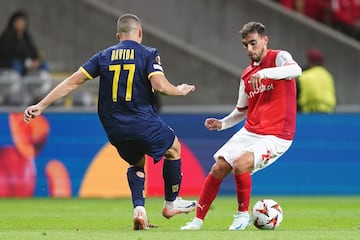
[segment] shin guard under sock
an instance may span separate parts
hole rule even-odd
[[[218,193],[220,186],[222,182],[222,179],[218,179],[209,174],[206,178],[204,183],[198,203],[196,210],[196,217],[200,219],[204,220],[205,217],[212,203],[215,199]]]
[[[237,175],[233,175],[236,183],[236,191],[238,203],[238,211],[248,211],[251,193],[252,181],[251,176],[249,172],[241,174]]]
[[[132,200],[134,208],[137,206],[144,206],[145,204],[145,195],[144,190],[145,178],[145,174],[144,169],[139,167],[134,166],[128,168],[127,175],[128,182],[131,192],[132,196]]]
[[[182,177],[181,168],[181,160],[168,160],[164,159],[163,170],[164,187],[165,193],[165,200],[168,201],[174,201],[178,195],[180,189]]]

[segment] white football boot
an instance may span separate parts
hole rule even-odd
[[[164,217],[169,219],[175,215],[182,213],[188,213],[194,210],[196,207],[197,202],[195,201],[184,200],[178,197],[173,201],[172,202],[168,201],[165,202],[162,212],[162,214]]]
[[[238,212],[234,215],[234,219],[232,224],[230,226],[228,230],[244,230],[249,227],[250,223],[250,216],[248,212],[247,211],[245,212]]]
[[[187,224],[179,229],[181,230],[200,230],[202,226],[203,222],[204,221],[200,219],[195,217],[191,222],[185,223]]]

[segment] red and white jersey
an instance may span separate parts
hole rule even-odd
[[[296,122],[296,83],[294,78],[301,73],[301,69],[288,52],[277,50],[268,50],[266,55],[259,64],[252,61],[248,67],[244,70],[241,77],[237,107],[239,110],[248,108],[246,121],[244,127],[250,132],[263,135],[273,135],[286,140],[292,140],[295,134]],[[261,82],[261,86],[257,89],[253,89],[250,83],[251,76],[258,72],[264,77]]]

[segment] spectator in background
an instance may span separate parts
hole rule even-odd
[[[319,22],[329,25],[331,24],[331,0],[279,0],[280,4],[286,8],[291,9]]]
[[[285,8],[295,11],[304,15],[312,19],[330,26],[360,41],[360,0],[278,0],[278,3],[282,5]]]
[[[294,0],[278,0],[279,3],[284,7],[288,9],[294,9]]]
[[[331,3],[333,22],[334,27],[346,34],[359,40],[360,40],[360,0],[332,0]]]
[[[5,30],[3,32],[0,37],[0,67],[5,68],[12,68],[18,72],[19,74],[24,75],[30,70],[35,69],[42,69],[47,70],[46,63],[40,59],[40,55],[36,47],[33,42],[31,37],[28,31],[28,18],[26,13],[22,11],[15,11],[9,19],[8,23]]]
[[[20,81],[13,83],[21,86],[13,87],[13,89],[21,90],[22,87],[21,84],[25,84],[28,89],[25,92],[29,91],[27,98],[37,98],[41,96],[50,89],[51,85],[47,63],[41,59],[40,54],[33,41],[28,30],[28,17],[26,13],[19,10],[12,14],[5,29],[0,36],[0,68],[8,70],[11,69],[23,77],[27,76],[31,76],[34,78],[23,78],[23,83]],[[16,94],[18,99],[20,95]],[[28,99],[28,101],[33,101],[32,99]]]
[[[335,110],[336,104],[336,96],[334,82],[332,74],[323,66],[324,58],[322,53],[317,49],[310,49],[307,53],[307,57],[308,65],[305,69],[302,74],[297,80],[297,103],[299,112],[308,113],[314,112],[319,113],[331,113]]]

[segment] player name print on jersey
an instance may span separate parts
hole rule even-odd
[[[111,61],[118,60],[134,60],[135,54],[135,50],[133,49],[114,49],[116,50],[112,50],[111,59]]]

